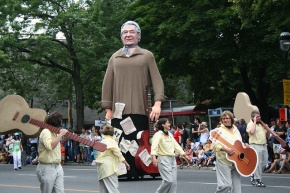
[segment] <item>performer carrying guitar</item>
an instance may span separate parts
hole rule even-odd
[[[217,182],[218,186],[215,193],[229,193],[227,192],[236,193],[241,193],[241,176],[238,172],[234,163],[229,161],[227,157],[233,156],[238,153],[235,147],[228,147],[223,144],[219,142],[215,142],[212,150],[216,153],[216,168]],[[221,127],[217,129],[220,133],[220,136],[232,145],[236,140],[243,141],[239,131],[234,124],[234,118],[233,114],[229,111],[225,111],[220,115]],[[244,158],[245,159],[249,160],[250,159]]]
[[[39,146],[38,150],[39,156],[39,163],[36,170],[37,177],[41,184],[40,185],[41,192],[45,193],[49,193],[54,192],[64,193],[64,188],[63,169],[60,163],[61,161],[61,156],[60,141],[64,135],[68,132],[66,129],[61,129],[59,134],[54,133],[47,129],[43,129],[40,135],[39,140]],[[62,123],[62,114],[55,112],[50,115],[47,120],[46,123],[56,127],[61,127]]]
[[[258,187],[266,187],[266,185],[261,181],[262,177],[262,173],[264,170],[268,161],[267,138],[268,139],[270,135],[270,134],[269,130],[265,127],[267,127],[261,120],[260,112],[257,110],[253,110],[251,114],[252,121],[251,119],[247,126],[247,131],[249,134],[249,143],[251,147],[255,149],[258,155],[258,159],[259,161],[258,166],[256,170],[250,179],[252,184]]]

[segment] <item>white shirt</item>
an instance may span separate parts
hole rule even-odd
[[[200,143],[204,145],[207,141],[209,137],[209,133],[208,129],[205,130],[208,130],[204,133],[201,133],[200,138]]]

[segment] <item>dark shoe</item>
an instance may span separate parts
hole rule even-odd
[[[16,168],[13,170],[17,171],[17,168]]]
[[[20,170],[23,168],[19,167],[17,168]]]
[[[254,178],[254,174],[250,175],[250,180],[252,185],[256,185],[256,182]]]
[[[256,187],[266,187],[266,185],[258,179],[257,179],[256,183]]]

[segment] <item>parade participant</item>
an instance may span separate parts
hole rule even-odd
[[[11,150],[10,148],[9,151],[12,155],[13,156],[14,170],[17,171],[18,169],[21,170],[21,153],[23,150],[23,148],[21,142],[20,137],[18,132],[17,132],[13,135],[15,136],[11,139],[8,139],[8,143],[7,143],[8,145],[12,144]]]
[[[122,154],[120,149],[118,146],[117,142],[113,138],[114,132],[114,128],[111,126],[104,126],[102,132],[103,136],[102,143],[106,144],[108,148],[107,149],[106,151],[102,152],[98,152],[96,162],[98,172],[99,186],[100,193],[119,193],[118,178],[119,163],[122,162],[126,165],[127,170],[130,170],[130,166],[126,161]]]
[[[217,185],[216,193],[229,193],[227,192],[236,193],[241,193],[241,176],[238,172],[233,162],[231,162],[226,158],[226,154],[231,155],[234,153],[233,149],[225,146],[219,142],[215,142],[213,146],[213,150],[216,155],[216,165]],[[220,135],[227,141],[232,144],[237,140],[243,141],[239,131],[234,124],[234,118],[233,114],[229,111],[225,111],[220,115],[221,126],[217,129],[220,131]]]
[[[36,171],[37,177],[40,183],[40,188],[42,193],[51,193],[55,192],[60,193],[64,193],[64,188],[63,169],[61,165],[61,152],[60,141],[64,135],[68,132],[66,129],[61,129],[59,134],[54,133],[47,129],[43,129],[39,137],[39,145],[38,152],[39,156],[38,159],[39,163],[37,166]],[[60,128],[62,124],[62,115],[56,112],[49,115],[46,121],[46,123],[52,126]]]
[[[141,48],[137,45],[141,38],[141,30],[138,24],[133,21],[128,21],[121,26],[121,39],[124,46],[112,55],[109,60],[102,87],[102,97],[101,106],[105,109],[106,113],[105,118],[108,120],[112,119],[110,124],[114,127],[123,130],[120,124],[120,122],[129,117],[130,117],[136,129],[137,130],[127,135],[123,131],[121,138],[132,141],[133,140],[137,140],[136,136],[139,131],[148,130],[148,119],[146,110],[146,97],[145,88],[152,83],[154,92],[154,105],[150,114],[149,117],[152,121],[158,119],[161,112],[161,103],[165,100],[164,91],[164,84],[156,64],[154,56],[150,51]],[[127,174],[127,177],[137,177],[139,174],[135,167],[134,157],[128,152],[124,156],[130,165],[131,167]],[[119,104],[123,107],[118,111],[122,114],[119,116],[113,116],[116,111],[115,106]]]
[[[253,175],[252,174],[250,178],[252,185],[259,187],[266,187],[266,185],[261,181],[262,177],[262,173],[264,170],[268,162],[268,160],[267,139],[269,138],[270,132],[264,128],[261,122],[261,118],[260,113],[258,110],[254,110],[251,114],[251,119],[247,126],[247,131],[249,135],[249,143],[252,148],[256,150],[258,158],[258,162],[259,162],[256,170]]]
[[[186,159],[186,155],[179,144],[176,141],[170,132],[168,132],[170,129],[170,124],[167,118],[161,118],[157,123],[158,132],[155,133],[152,140],[151,155],[154,166],[158,167],[162,180],[161,184],[155,193],[176,193],[177,189],[177,166],[175,157],[175,153],[179,154],[184,159]]]

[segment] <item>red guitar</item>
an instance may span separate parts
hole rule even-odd
[[[247,148],[245,148],[240,140],[236,140],[233,145],[226,140],[221,136],[219,130],[215,129],[210,132],[210,137],[214,144],[218,141],[225,146],[229,148],[233,149],[234,153],[231,155],[226,154],[226,158],[231,162],[235,164],[237,170],[241,176],[248,177],[255,171],[258,164],[258,159],[256,151],[252,148],[251,147]]]
[[[55,133],[59,133],[60,128],[54,127],[50,125],[43,122],[46,118],[47,114],[44,110],[40,109],[31,109],[26,102],[25,99],[18,95],[8,95],[0,101],[0,133],[11,133],[15,131],[23,131],[26,135],[35,137],[40,135],[41,128],[46,128]],[[105,151],[107,148],[105,144],[98,142],[90,141],[68,131],[65,136],[71,139],[89,146],[97,150],[101,151]]]
[[[146,130],[142,131],[141,137],[142,138],[138,139],[139,148],[137,151],[135,158],[135,163],[136,167],[140,174],[145,175],[150,175],[154,177],[160,175],[158,169],[158,167],[155,167],[152,162],[151,162],[149,166],[147,167],[140,158],[140,156],[139,156],[142,151],[146,149],[150,155],[151,149],[151,141],[152,137],[154,134],[154,123],[150,120],[149,115],[151,111],[152,107],[151,98],[151,90],[149,86],[147,86],[146,89],[147,106],[148,124],[149,127],[148,130]]]

